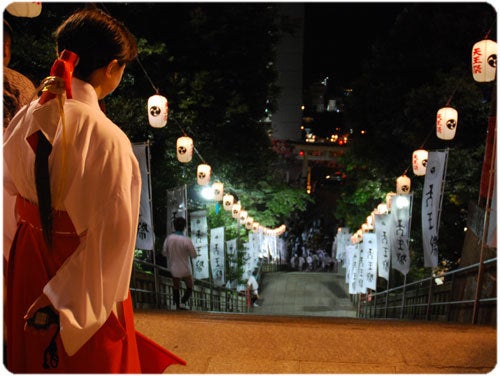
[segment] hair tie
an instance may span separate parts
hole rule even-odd
[[[79,59],[78,55],[68,50],[63,50],[60,55],[53,64],[50,73],[50,77],[46,78],[46,84],[55,83],[57,88],[60,88],[61,84],[56,78],[62,79],[64,82],[64,86],[66,93],[66,97],[71,100],[72,96],[72,89],[71,85],[73,72],[75,67],[77,64]],[[54,98],[59,94],[62,94],[59,89],[55,94],[48,86],[44,86],[42,94],[39,100],[39,104],[43,104]]]

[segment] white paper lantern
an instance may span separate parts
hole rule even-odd
[[[148,100],[148,120],[150,125],[155,128],[160,128],[164,127],[167,123],[168,117],[168,103],[167,99],[163,96],[159,95],[152,95]]]
[[[439,109],[436,116],[436,133],[438,138],[445,140],[450,140],[455,137],[456,129],[458,122],[458,112],[454,108],[448,107],[444,107]]]
[[[231,209],[231,213],[233,218],[235,219],[239,219],[239,215],[241,210],[241,204],[239,203],[234,203]]]
[[[241,225],[245,225],[246,224],[246,220],[248,216],[248,212],[245,210],[240,210],[239,218],[239,222]]]
[[[390,192],[386,194],[386,202],[387,210],[389,211],[391,210],[392,200],[396,195],[396,193],[392,192]]]
[[[205,164],[199,164],[197,168],[197,183],[200,185],[206,185],[210,182],[211,172],[211,168],[209,165]]]
[[[234,201],[234,196],[229,194],[225,194],[223,197],[223,206],[224,210],[229,211],[231,211]]]
[[[176,146],[176,153],[178,161],[182,163],[187,163],[191,161],[192,159],[193,154],[194,146],[192,138],[186,136],[182,136],[177,139]]]
[[[398,177],[396,181],[396,192],[398,195],[405,194],[409,194],[411,189],[411,179],[406,176],[407,175],[403,175],[399,177]]]
[[[246,220],[246,221],[245,225],[246,229],[251,230],[252,228],[252,226],[254,221],[253,217],[248,216]]]
[[[212,188],[214,196],[213,198],[215,201],[219,201],[223,200],[224,184],[220,182],[215,182],[212,184]]]
[[[253,233],[257,233],[259,231],[260,225],[258,222],[253,222],[251,226],[251,229]]]
[[[425,175],[428,156],[428,151],[421,149],[420,149],[413,152],[412,161],[412,165],[414,174],[418,176],[423,176]]]
[[[377,206],[378,215],[379,214],[387,214],[388,210],[387,204],[383,203],[382,203]]]
[[[6,7],[6,10],[12,15],[18,17],[26,17],[31,18],[39,16],[41,12],[42,4],[41,2],[13,2]]]
[[[494,81],[496,77],[497,43],[491,40],[485,39],[474,44],[472,51],[472,71],[474,80],[478,82],[489,82]]]

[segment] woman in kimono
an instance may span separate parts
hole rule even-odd
[[[16,216],[5,220],[17,220],[17,229],[7,262],[6,330],[7,334],[7,368],[14,373],[62,372],[67,373],[125,373],[162,372],[168,364],[185,362],[161,347],[160,353],[171,355],[170,361],[162,362],[149,352],[150,361],[159,368],[145,368],[142,351],[145,346],[156,345],[135,331],[129,289],[137,229],[141,183],[139,167],[128,138],[100,109],[98,101],[113,91],[120,83],[126,64],[137,56],[136,40],[121,23],[98,9],[85,9],[75,13],[62,23],[55,34],[59,57],[54,64],[40,97],[14,117],[4,140],[4,188],[11,195],[17,197]]]

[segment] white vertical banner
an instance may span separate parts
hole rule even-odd
[[[365,274],[364,279],[364,283],[366,287],[372,290],[376,290],[377,280],[377,257],[378,251],[376,234],[372,233],[364,233],[363,236],[363,242],[362,242],[365,266],[364,268]]]
[[[208,228],[206,215],[206,211],[203,210],[190,213],[190,218],[191,238],[197,253],[197,257],[193,260],[194,262],[193,274],[195,279],[208,279],[209,277],[208,239]]]
[[[389,279],[390,264],[391,260],[390,243],[390,214],[375,214],[375,230],[377,245],[377,264],[378,276],[382,277],[388,281]]]
[[[397,195],[393,197],[391,207],[390,235],[391,247],[391,261],[392,267],[405,275],[409,272],[410,264],[409,244],[411,220],[411,211],[413,195],[412,194]]]
[[[350,252],[349,273],[349,294],[358,294],[358,281],[359,259],[359,248],[358,244],[356,244],[348,247],[348,252]]]
[[[154,250],[154,238],[153,223],[151,211],[152,202],[151,197],[151,192],[149,160],[149,143],[139,143],[137,144],[133,144],[133,151],[138,161],[141,175],[142,186],[141,184],[140,209],[138,227],[136,242],[136,248],[143,250]]]
[[[358,265],[357,276],[356,289],[358,293],[364,294],[367,292],[366,281],[366,261],[365,254],[364,241],[357,244],[358,254]]]
[[[334,245],[335,243],[335,248],[332,247],[332,255],[331,253],[332,258],[338,261],[345,261],[346,248],[350,243],[350,239],[351,235],[349,232],[349,228],[345,227],[340,228],[336,235]]]
[[[167,234],[172,234],[175,230],[173,226],[173,221],[175,217],[184,217],[188,222],[187,213],[187,186],[183,185],[172,189],[167,190]]]
[[[237,273],[238,260],[237,247],[237,240],[236,238],[231,240],[226,241],[226,252],[228,260],[228,264],[231,270],[230,275],[234,277]]]
[[[428,156],[424,185],[422,195],[422,229],[424,260],[424,266],[434,268],[438,266],[438,240],[439,224],[442,201],[442,194],[445,179],[448,150],[443,151],[429,151]]]
[[[219,227],[210,230],[210,262],[212,274],[213,281],[215,286],[224,286],[225,282],[225,265],[224,242],[225,242],[224,235],[224,227]]]
[[[278,251],[280,262],[282,264],[286,264],[287,262],[287,253],[286,244],[283,238],[282,237],[278,237],[277,239],[277,243]]]
[[[245,284],[246,282],[250,276],[254,268],[254,263],[253,252],[251,248],[251,244],[249,243],[244,243],[243,246],[244,252],[245,250],[245,255],[243,259],[243,269],[242,278],[244,282]]]
[[[343,267],[346,269],[345,280],[346,283],[350,283],[351,268],[352,260],[355,249],[354,244],[350,244],[346,247],[345,260]]]

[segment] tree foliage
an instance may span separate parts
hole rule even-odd
[[[151,168],[155,232],[158,238],[164,238],[166,228],[166,190],[184,184],[195,186],[197,164],[204,162],[211,164],[214,179],[218,179],[239,192],[245,206],[264,224],[271,227],[281,224],[291,211],[304,209],[308,196],[281,184],[272,167],[278,157],[272,150],[267,125],[261,121],[267,112],[275,110],[279,88],[276,83],[275,48],[283,33],[292,33],[296,30],[292,21],[280,15],[277,4],[251,3],[122,3],[106,2],[97,5],[125,23],[138,40],[139,59],[127,67],[121,84],[105,101],[106,114],[126,132],[132,142],[150,142]],[[6,16],[14,29],[13,68],[24,73],[37,83],[46,76],[55,57],[55,49],[52,33],[65,17],[78,8],[95,5],[91,3],[43,3],[42,15],[31,20]],[[157,93],[166,96],[169,102],[169,119],[166,128],[154,129],[148,125],[146,106],[148,97]],[[193,138],[197,152],[190,163],[182,164],[176,160],[176,139],[185,134]]]
[[[395,178],[404,173],[411,177],[414,200],[412,228],[412,263],[417,267],[422,266],[420,207],[423,179],[412,176],[411,163],[412,152],[420,147],[429,150],[450,148],[441,221],[439,249],[441,258],[453,264],[459,259],[463,242],[468,203],[477,200],[487,126],[487,118],[490,110],[493,85],[474,82],[470,65],[473,44],[482,39],[493,26],[496,18],[495,10],[487,3],[452,3],[426,4],[408,4],[396,21],[388,38],[380,41],[373,46],[372,57],[366,65],[363,74],[353,85],[353,94],[346,107],[347,122],[353,130],[351,147],[345,161],[347,168],[356,172],[338,205],[337,215],[346,220],[346,225],[354,229],[359,228],[368,214],[385,198],[385,192],[395,191]],[[447,105],[456,108],[459,114],[456,138],[450,142],[437,139],[435,131],[435,117],[438,109]],[[489,38],[496,40],[494,33]]]

